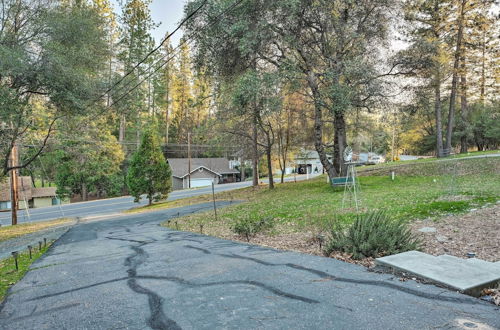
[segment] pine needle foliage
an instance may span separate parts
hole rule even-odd
[[[145,194],[149,201],[150,206],[153,201],[158,201],[166,198],[171,189],[171,170],[161,150],[160,139],[157,133],[155,124],[152,127],[145,131],[139,148],[133,156],[128,170],[127,179],[127,183],[130,193],[137,203],[141,199],[141,195]]]
[[[383,211],[376,211],[357,215],[355,221],[347,228],[343,227],[337,222],[333,222],[330,226],[330,237],[327,243],[324,251],[326,255],[330,255],[334,251],[339,251],[351,254],[354,259],[362,259],[368,257],[376,258],[380,257],[418,249],[420,244],[417,238],[414,237],[410,229],[406,223],[400,220],[395,220],[391,218]]]

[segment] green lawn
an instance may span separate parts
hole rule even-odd
[[[449,157],[443,158],[438,158],[434,157],[415,160],[404,161],[386,162],[381,164],[373,165],[367,165],[359,167],[358,170],[362,171],[367,170],[378,168],[393,167],[393,166],[418,164],[430,162],[435,162],[436,160],[443,161],[454,159],[458,159],[463,158],[475,156],[484,156],[492,154],[499,154],[500,150],[491,150],[487,151],[478,151],[465,153],[455,154]]]
[[[18,259],[18,264],[19,270],[16,270],[15,265],[14,258],[12,257],[6,259],[0,260],[0,302],[2,302],[6,295],[8,289],[21,279],[29,269],[30,265],[47,251],[49,244],[45,247],[42,247],[41,252],[37,247],[33,250],[32,259],[29,259],[29,254],[27,250],[19,254]]]
[[[463,160],[458,167],[439,171],[432,176],[432,172],[424,172],[419,175],[397,175],[393,182],[388,176],[372,176],[360,177],[361,190],[359,197],[361,206],[364,211],[379,209],[384,210],[392,217],[409,221],[424,218],[438,218],[447,214],[460,213],[490,203],[496,203],[500,198],[500,173],[498,169],[500,158],[484,160]],[[306,182],[278,184],[272,192],[264,186],[257,189],[248,188],[233,192],[232,198],[249,201],[244,203],[227,207],[219,210],[219,222],[214,221],[213,211],[182,218],[169,225],[184,230],[199,231],[201,223],[205,233],[216,235],[216,231],[222,228],[229,228],[236,220],[248,218],[254,219],[273,218],[280,231],[290,231],[313,230],[336,216],[346,222],[351,222],[355,214],[353,209],[342,209],[343,188],[330,188],[323,176]],[[217,198],[228,198],[223,195],[218,195]]]

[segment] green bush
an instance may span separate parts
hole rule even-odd
[[[340,251],[352,254],[353,259],[360,259],[368,257],[380,257],[417,249],[419,248],[420,243],[412,234],[408,226],[404,222],[392,219],[383,212],[378,211],[365,214],[357,215],[355,221],[347,228],[340,225],[338,221],[332,223],[329,230],[330,236],[324,251],[326,255],[330,255],[334,251]]]
[[[249,242],[251,237],[255,236],[258,233],[272,228],[274,225],[273,219],[268,217],[269,218],[263,218],[259,220],[250,218],[246,218],[240,219],[232,224],[231,228],[233,232],[241,236],[244,236]]]

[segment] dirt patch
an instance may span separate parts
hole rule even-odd
[[[291,251],[320,256],[325,256],[314,233],[310,232],[281,233],[273,235],[265,234],[258,234],[249,241],[248,243],[245,238],[227,231],[223,235],[219,232],[218,236],[222,238],[256,245],[263,246],[285,251]],[[374,261],[372,258],[368,258],[361,260],[356,260],[352,259],[350,254],[339,252],[333,252],[329,257],[343,261],[368,267],[374,266]]]
[[[447,254],[463,258],[467,257],[467,253],[473,252],[477,258],[492,262],[500,261],[500,245],[499,241],[500,233],[500,203],[490,207],[473,210],[466,214],[449,216],[436,220],[430,220],[416,221],[411,224],[412,230],[423,240],[422,251],[434,255],[438,255]],[[437,230],[434,232],[423,233],[418,230],[424,227],[431,227]]]

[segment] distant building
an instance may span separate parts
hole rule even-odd
[[[353,160],[362,164],[371,165],[382,163],[385,161],[384,157],[375,153],[369,152],[362,152],[360,153],[354,153],[353,158]]]
[[[169,158],[168,162],[172,170],[172,189],[175,190],[198,187],[209,186],[213,183],[218,184],[236,182],[237,176],[240,174],[238,170],[231,168],[230,163],[226,158],[191,158],[191,171],[188,170],[188,158]],[[191,183],[189,186],[189,176]]]
[[[32,183],[31,178],[27,176],[18,177],[18,189],[19,209],[34,208],[56,205],[68,202],[63,202],[56,196],[56,187],[52,187],[36,188],[32,187]],[[11,196],[10,181],[8,180],[0,184],[0,211],[9,210],[11,209]]]
[[[297,153],[294,160],[296,167],[296,172],[299,174],[306,174],[323,173],[323,166],[320,159],[317,151],[313,150],[308,150],[304,149]],[[331,162],[332,158],[331,155],[326,155]]]

